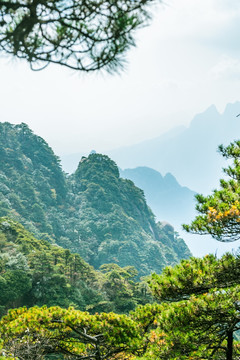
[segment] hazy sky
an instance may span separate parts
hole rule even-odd
[[[92,75],[77,73],[56,65],[52,65],[42,72],[32,72],[27,63],[2,56],[0,60],[0,98],[1,120],[13,123],[25,122],[39,135],[45,139],[58,155],[76,152],[87,152],[94,149],[100,152],[124,145],[136,143],[146,139],[152,138],[177,125],[189,123],[194,115],[204,110],[214,103],[221,112],[227,103],[240,100],[240,47],[239,43],[240,25],[240,1],[228,0],[166,0],[166,4],[154,8],[154,17],[150,26],[137,32],[137,48],[130,50],[127,55],[128,63],[125,71],[120,75],[96,74]]]

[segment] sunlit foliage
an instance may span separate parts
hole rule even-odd
[[[106,313],[91,315],[86,312],[81,312],[72,308],[66,309],[62,309],[58,307],[46,308],[48,307],[39,308],[35,307],[30,309],[22,308],[16,309],[9,311],[8,315],[4,317],[0,323],[0,335],[4,342],[4,346],[10,354],[23,359],[36,359],[36,355],[40,354],[40,358],[46,354],[63,354],[71,358],[100,360],[113,358],[115,354],[122,353],[139,351],[140,331],[138,326],[131,318],[124,315],[117,315],[113,313],[105,314]],[[27,357],[27,352],[31,348],[31,357]]]
[[[208,196],[198,195],[196,196],[197,202],[196,210],[201,214],[189,225],[184,225],[184,229],[190,232],[200,234],[211,234],[216,240],[223,241],[234,241],[240,239],[240,161],[240,141],[236,141],[225,147],[220,145],[219,150],[224,157],[233,163],[223,170],[228,177],[228,180],[222,179],[220,181],[220,190],[214,190],[213,194]]]
[[[158,327],[157,332],[162,345],[161,347],[154,346],[154,353],[161,359],[224,359],[229,360],[236,359],[239,354],[239,343],[234,340],[234,336],[240,328],[240,313],[239,300],[240,296],[239,273],[239,256],[234,256],[231,254],[226,254],[221,259],[217,259],[215,255],[208,255],[202,259],[194,258],[182,262],[173,268],[169,267],[165,269],[162,275],[153,274],[150,282],[150,286],[154,294],[159,300],[169,302],[162,304],[162,309],[157,318]]]

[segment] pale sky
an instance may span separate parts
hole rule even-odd
[[[1,56],[0,61],[0,99],[1,121],[15,123],[26,122],[35,133],[43,137],[58,155],[79,152],[87,152],[93,149],[99,152],[121,146],[135,143],[158,136],[163,132],[175,126],[189,123],[195,114],[203,111],[213,103],[221,112],[228,102],[240,101],[240,47],[239,43],[240,25],[240,2],[232,0],[166,0],[165,4],[153,9],[154,16],[150,26],[136,32],[137,47],[127,53],[128,64],[122,75],[111,75],[104,73],[90,75],[76,72],[53,64],[41,72],[32,72],[26,62]]]

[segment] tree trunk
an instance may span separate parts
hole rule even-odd
[[[233,332],[231,331],[229,331],[227,337],[227,345],[226,360],[233,360]]]

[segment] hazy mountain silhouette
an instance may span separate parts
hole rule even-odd
[[[180,185],[172,174],[168,173],[163,177],[158,171],[147,167],[138,167],[133,169],[120,170],[120,175],[125,178],[132,180],[135,184],[137,186],[144,190],[147,202],[157,217],[158,220],[164,220],[168,221],[175,226],[180,226],[183,222],[190,221],[193,215],[193,211],[195,204],[194,198],[195,192],[187,188]]]
[[[132,168],[140,166],[147,166],[155,169],[164,174],[168,172],[174,174],[180,183],[199,192],[209,193],[214,188],[218,185],[218,180],[222,175],[222,167],[226,165],[221,157],[217,152],[218,145],[222,143],[226,145],[240,136],[240,119],[236,117],[239,113],[240,107],[240,102],[227,105],[225,110],[221,115],[213,104],[204,112],[195,116],[188,128],[179,127],[156,138],[132,146],[124,147],[107,152],[107,154],[116,161],[121,168]]]

